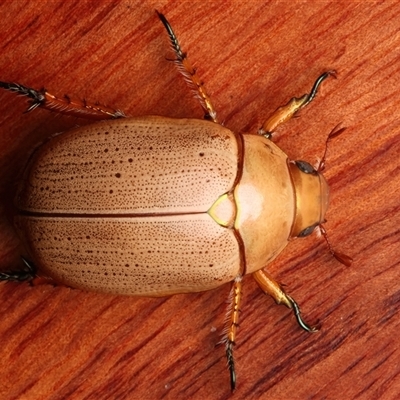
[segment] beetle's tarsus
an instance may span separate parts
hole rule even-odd
[[[308,105],[315,97],[318,91],[319,87],[324,80],[330,76],[336,78],[336,71],[334,70],[330,70],[328,71],[327,71],[317,78],[309,94],[307,95],[307,99],[301,107],[302,108]]]
[[[202,108],[205,114],[203,119],[214,121],[212,122],[218,123],[216,112],[206,91],[203,83],[197,74],[196,68],[193,68],[188,59],[186,53],[182,51],[180,44],[170,24],[164,15],[156,10],[156,12],[168,33],[172,48],[175,52],[176,58],[174,61],[179,71],[183,76],[186,82],[193,92],[195,96],[199,101]]]
[[[186,53],[184,53],[181,49],[179,42],[171,26],[165,16],[161,13],[156,10],[156,13],[166,29],[170,39],[171,43],[172,46],[177,56],[179,61],[182,61],[185,57],[186,59]]]
[[[233,347],[235,343],[230,341],[228,341],[226,345],[226,354],[228,365],[228,366],[230,373],[230,377],[231,389],[232,393],[235,390],[236,386],[236,375],[234,362],[233,353]]]
[[[43,104],[44,104],[45,100],[45,92],[46,92],[44,88],[39,91],[25,86],[17,83],[9,82],[4,82],[0,81],[0,87],[4,89],[20,95],[28,97],[30,100],[30,104],[25,113],[32,111]]]
[[[290,296],[286,294],[286,296],[290,302],[291,303],[293,312],[298,323],[300,327],[308,332],[313,333],[319,331],[320,327],[319,325],[315,326],[311,326],[309,325],[302,319],[301,314],[300,308],[296,301]]]
[[[235,342],[230,340],[228,336],[224,335],[224,338],[215,345],[218,346],[224,343],[225,347],[225,351],[227,360],[227,365],[229,370],[231,387],[232,392],[235,390],[236,386],[236,378],[235,365],[233,353],[233,348],[235,344]]]
[[[36,268],[33,263],[30,262],[23,257],[21,257],[27,269],[23,270],[15,271],[0,272],[0,281],[18,281],[16,282],[28,281],[34,279],[36,275]]]

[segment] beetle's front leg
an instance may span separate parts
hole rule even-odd
[[[72,100],[67,96],[59,98],[49,93],[43,88],[38,90],[15,83],[5,82],[0,81],[0,88],[28,97],[30,104],[26,111],[27,112],[31,111],[39,107],[52,111],[81,118],[86,118],[96,120],[113,119],[125,117],[125,115],[122,111],[110,108],[99,104],[91,103],[84,101]]]
[[[313,333],[318,331],[318,327],[314,327],[309,325],[302,319],[300,309],[296,301],[284,291],[281,287],[268,273],[263,270],[258,270],[252,274],[254,278],[262,290],[267,294],[273,297],[273,298],[277,304],[282,304],[293,310],[295,316],[297,321],[301,328],[309,332]]]
[[[318,78],[311,89],[310,93],[306,94],[299,98],[293,98],[285,105],[279,108],[267,119],[259,130],[258,133],[270,139],[272,134],[278,126],[286,122],[292,118],[300,109],[308,105],[315,97],[317,93],[318,89],[321,84],[327,77],[332,76],[336,77],[336,72],[332,70],[324,73]]]
[[[205,113],[204,118],[213,122],[218,123],[216,112],[206,91],[203,83],[197,74],[196,69],[193,68],[187,57],[186,53],[182,51],[178,40],[171,26],[165,16],[157,11],[155,11],[166,29],[170,39],[171,45],[175,53],[176,57],[174,61],[185,80],[194,93]]]
[[[230,372],[231,390],[234,391],[236,386],[236,377],[234,361],[233,354],[233,348],[235,344],[237,330],[239,326],[239,321],[240,305],[242,294],[241,290],[242,286],[242,277],[238,276],[235,280],[232,287],[229,298],[229,308],[227,314],[226,324],[224,329],[223,336],[224,336],[220,343],[224,343],[225,345],[226,354],[228,366]]]

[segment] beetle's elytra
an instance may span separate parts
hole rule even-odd
[[[30,100],[29,111],[39,107],[67,114],[101,120],[95,124],[78,128],[53,137],[35,152],[28,165],[16,196],[16,206],[19,211],[15,224],[26,247],[30,262],[23,258],[29,270],[0,273],[2,280],[23,280],[32,278],[38,272],[59,282],[76,288],[126,295],[159,296],[212,289],[228,282],[233,282],[233,293],[224,340],[233,390],[236,384],[233,350],[238,323],[242,275],[252,273],[262,290],[279,302],[292,309],[300,325],[310,332],[317,330],[303,321],[297,304],[263,268],[279,254],[291,238],[309,235],[317,226],[325,234],[322,224],[328,204],[329,191],[327,183],[321,173],[323,160],[316,169],[304,161],[290,161],[284,152],[270,140],[272,131],[313,100],[322,81],[334,72],[328,71],[318,78],[309,94],[290,100],[288,104],[280,108],[265,122],[257,135],[244,135],[235,133],[217,123],[217,115],[200,79],[190,64],[166,18],[158,13],[169,35],[178,66],[198,98],[205,113],[205,120],[179,119],[151,116],[127,119],[123,112],[105,107],[53,96],[43,89],[39,91],[14,83],[0,82],[0,87],[27,96]],[[329,250],[347,266],[352,259]],[[331,137],[343,131],[335,130]]]

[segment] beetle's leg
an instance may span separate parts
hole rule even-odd
[[[29,112],[39,107],[52,111],[72,116],[97,120],[110,119],[125,117],[125,115],[122,111],[114,109],[101,105],[84,101],[71,100],[66,94],[63,98],[59,98],[49,93],[43,88],[38,90],[21,85],[17,83],[3,82],[0,81],[0,88],[4,89],[29,98],[29,106],[25,112]]]
[[[270,295],[274,299],[277,304],[282,304],[289,308],[293,310],[295,316],[297,321],[301,328],[309,332],[314,332],[318,331],[318,327],[313,327],[304,322],[303,318],[302,320],[300,309],[296,301],[284,291],[278,283],[268,273],[263,270],[259,270],[253,273],[254,278],[260,287],[265,293]]]
[[[183,75],[185,80],[199,101],[205,113],[204,118],[212,121],[218,123],[216,112],[206,91],[203,83],[197,74],[195,68],[193,68],[187,57],[186,53],[182,51],[178,40],[171,26],[165,16],[157,11],[156,12],[158,16],[165,27],[168,33],[172,47],[175,53],[176,57],[174,61],[178,68],[179,72]]]
[[[231,390],[234,391],[236,386],[236,377],[234,361],[233,354],[233,348],[235,344],[237,330],[239,326],[239,321],[240,305],[242,294],[241,290],[242,286],[242,277],[238,276],[235,280],[232,287],[229,298],[229,307],[227,313],[226,323],[225,328],[223,334],[223,338],[220,343],[225,343],[226,354],[228,366],[230,372]]]
[[[36,275],[36,269],[33,263],[30,262],[23,257],[21,257],[27,269],[16,271],[0,272],[0,281],[20,281],[32,280]]]
[[[286,122],[290,119],[302,108],[308,105],[315,97],[317,93],[318,89],[321,84],[327,77],[332,76],[336,77],[336,71],[331,70],[322,74],[315,82],[309,94],[305,94],[299,98],[293,98],[285,105],[279,108],[267,119],[259,130],[258,133],[270,139],[272,134],[278,126]]]

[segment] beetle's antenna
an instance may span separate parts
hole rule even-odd
[[[318,172],[322,172],[325,168],[325,162],[328,148],[328,144],[330,140],[340,135],[346,128],[347,127],[339,128],[340,124],[337,124],[332,130],[328,136],[325,143],[325,149],[321,160],[320,160],[318,165],[316,169]]]
[[[330,242],[326,231],[322,224],[322,223],[327,221],[323,221],[318,225],[319,231],[323,236],[327,244],[329,250],[333,257],[334,257],[340,262],[345,265],[349,267],[352,263],[353,259],[345,254],[335,251],[332,246]],[[330,140],[340,135],[346,128],[346,127],[339,128],[340,124],[337,124],[332,130],[326,139],[325,148],[322,158],[319,162],[319,164],[316,169],[318,172],[322,172],[325,168],[325,162],[328,148],[328,144]]]
[[[353,261],[354,260],[350,257],[342,253],[335,251],[332,246],[328,238],[327,232],[326,231],[322,224],[319,224],[318,227],[326,242],[329,250],[333,257],[343,264],[348,267],[350,267]]]

